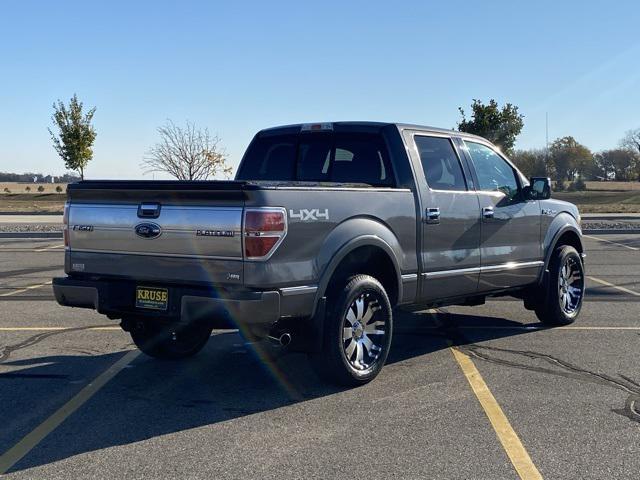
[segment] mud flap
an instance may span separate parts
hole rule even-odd
[[[297,352],[314,353],[321,352],[323,348],[324,329],[326,310],[326,297],[322,297],[318,302],[314,315],[305,322],[299,324],[302,331],[296,332],[297,329],[292,329],[292,342],[286,349]]]

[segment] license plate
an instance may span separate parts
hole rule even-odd
[[[167,310],[168,306],[168,297],[169,299],[168,289],[164,288],[148,287],[140,286],[136,288],[136,307],[146,309]]]

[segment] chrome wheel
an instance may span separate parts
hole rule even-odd
[[[560,308],[567,315],[572,315],[579,310],[583,295],[584,289],[584,278],[581,261],[574,256],[567,256],[559,272],[558,284]]]
[[[379,359],[384,347],[387,332],[386,325],[386,316],[380,312],[382,308],[376,294],[371,292],[365,292],[356,297],[349,307],[344,319],[342,339],[343,343],[343,352],[348,362],[355,370],[362,371],[372,368]]]

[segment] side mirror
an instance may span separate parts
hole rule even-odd
[[[528,200],[542,200],[547,199],[551,197],[551,182],[550,178],[546,177],[532,177],[530,180],[530,185],[524,188],[525,198]]]

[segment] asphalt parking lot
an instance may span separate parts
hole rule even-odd
[[[302,354],[272,355],[244,344],[236,333],[216,332],[202,354],[181,363],[161,362],[136,353],[128,335],[113,322],[91,311],[58,307],[48,285],[52,276],[61,274],[63,252],[59,240],[0,239],[0,402],[3,423],[0,432],[0,470],[10,478],[514,478],[638,478],[640,461],[640,234],[587,236],[587,298],[580,319],[570,327],[544,330],[518,300],[497,299],[479,307],[459,307],[396,316],[396,334],[388,364],[375,382],[355,390],[321,386]]]

